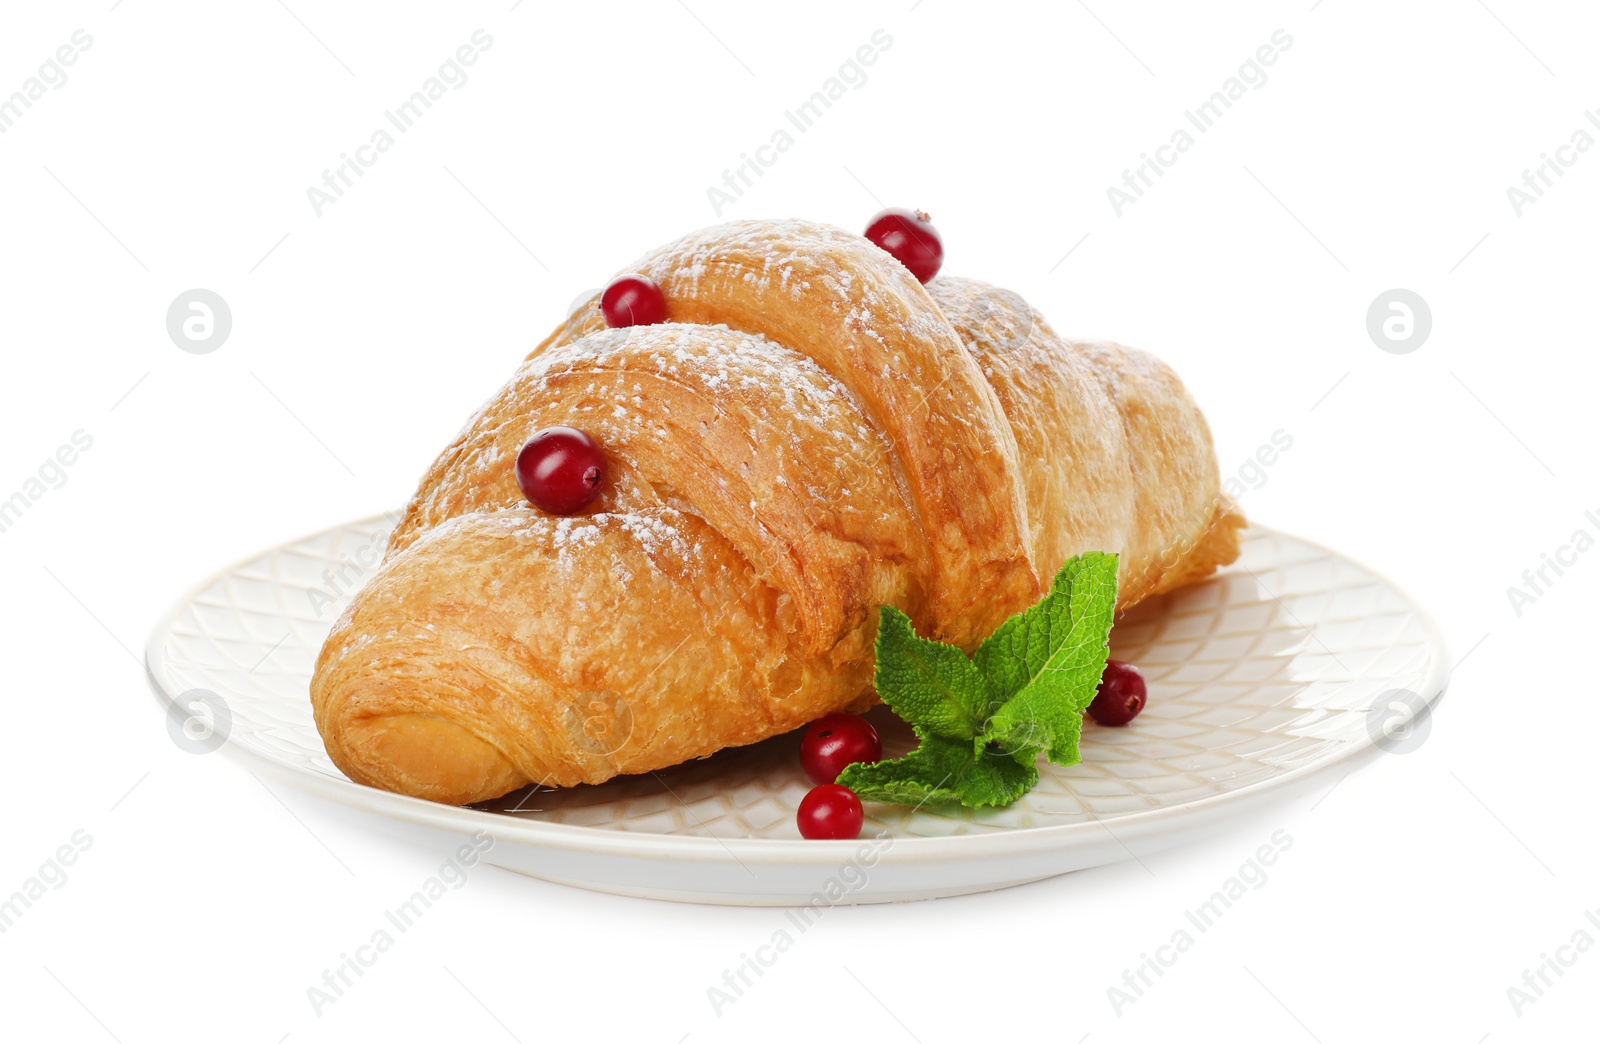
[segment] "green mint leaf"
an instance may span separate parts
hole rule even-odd
[[[1117,555],[1087,552],[1068,561],[1054,579],[1051,591],[1035,606],[1010,618],[968,658],[960,649],[917,636],[906,614],[890,606],[881,607],[877,640],[875,683],[879,697],[914,729],[920,745],[904,758],[848,765],[837,780],[864,799],[911,805],[960,803],[972,807],[1010,804],[1037,784],[1037,757],[1042,752],[1059,765],[1077,764],[1083,712],[1092,700],[1105,666],[1116,597]]]
[[[926,736],[915,750],[903,758],[872,763],[857,763],[847,766],[837,781],[853,790],[862,799],[917,806],[960,803],[971,808],[1011,804],[1034,786],[1039,776],[1031,753],[1025,762],[1009,756],[987,752],[975,753],[970,741]]]
[[[836,782],[851,789],[862,799],[908,805],[949,804],[961,801],[959,783],[974,760],[971,742],[939,737],[924,737],[917,748],[903,758],[867,763],[851,763],[841,773]]]
[[[960,649],[921,637],[915,634],[908,616],[896,608],[881,607],[876,649],[875,685],[881,699],[915,730],[919,738],[938,737],[971,743],[990,713],[991,696],[983,677],[976,666]]]
[[[1013,753],[1042,750],[1056,765],[1078,764],[1082,715],[1094,697],[1108,657],[1108,638],[1115,612],[1118,556],[1091,551],[1068,560],[1054,579],[1050,593],[1033,607],[1012,617],[981,644],[973,660],[1000,702],[974,741],[975,746]]]
[[[977,752],[972,767],[959,786],[963,804],[972,807],[1009,805],[1031,790],[1038,783],[1038,770],[1036,764],[1036,752],[1029,750],[1023,758],[986,751]]]

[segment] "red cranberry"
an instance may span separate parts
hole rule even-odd
[[[556,426],[539,431],[524,446],[517,456],[516,473],[519,486],[530,503],[551,514],[570,515],[583,509],[598,496],[604,475],[604,458],[599,444],[585,432],[570,427]]]
[[[808,777],[816,784],[833,784],[847,765],[856,762],[876,762],[882,758],[882,743],[874,727],[863,718],[851,714],[835,713],[816,720],[807,728],[801,740],[799,753],[802,766]]]
[[[1089,707],[1089,713],[1100,724],[1110,726],[1124,726],[1139,714],[1146,704],[1147,687],[1141,672],[1132,665],[1121,661],[1109,660],[1099,684],[1097,694]]]
[[[664,322],[666,316],[666,307],[663,293],[657,284],[648,278],[637,275],[626,275],[616,279],[606,286],[601,296],[601,310],[608,326],[614,328],[648,325]]]
[[[862,804],[856,794],[848,788],[837,784],[825,784],[811,789],[801,801],[797,814],[797,825],[803,837],[809,839],[853,840],[859,836],[864,816]]]
[[[864,233],[866,238],[896,258],[922,283],[926,283],[936,276],[941,266],[943,257],[942,239],[925,212],[891,208],[882,211],[871,220]]]

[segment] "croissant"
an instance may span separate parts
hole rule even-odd
[[[975,280],[940,277],[923,286],[897,260],[862,237],[820,223],[746,220],[700,231],[645,256],[628,269],[660,284],[668,309],[665,323],[609,330],[592,298],[541,343],[430,467],[392,536],[384,562],[330,631],[310,685],[316,723],[332,760],[353,781],[454,805],[490,799],[532,783],[563,787],[662,768],[788,731],[829,712],[870,706],[877,606],[902,608],[922,634],[971,649],[1006,618],[1038,600],[1065,559],[1088,549],[1120,552],[1120,607],[1202,577],[1237,557],[1242,515],[1222,491],[1207,422],[1173,372],[1151,355],[1110,344],[1064,342],[1020,296]],[[526,504],[513,473],[518,450],[533,432],[558,424],[584,429],[603,445],[608,481],[583,515],[556,518]]]

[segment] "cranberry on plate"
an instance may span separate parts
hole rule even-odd
[[[1135,666],[1121,661],[1108,660],[1096,695],[1089,707],[1089,713],[1100,724],[1110,726],[1124,726],[1139,714],[1146,704],[1147,690],[1144,678]]]
[[[862,717],[835,712],[813,722],[807,728],[800,742],[799,754],[802,767],[814,784],[833,784],[847,765],[856,762],[876,762],[882,758],[882,743],[874,727]]]
[[[802,799],[797,814],[797,824],[803,838],[811,839],[853,840],[859,836],[864,817],[863,807],[857,795],[849,788],[836,784],[825,784],[814,788]]]

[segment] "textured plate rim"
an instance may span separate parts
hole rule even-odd
[[[227,742],[220,748],[305,791],[346,806],[454,834],[470,836],[482,830],[498,842],[618,857],[797,865],[836,867],[843,852],[868,840],[832,841],[663,834],[544,822],[460,806],[443,805],[296,768],[243,745]],[[1370,735],[1342,751],[1234,790],[1187,802],[1069,824],[1011,828],[980,833],[931,837],[892,837],[893,845],[879,859],[901,864],[940,862],[1069,849],[1083,839],[1102,840],[1109,821],[1118,827],[1113,837],[1137,841],[1208,822],[1236,809],[1241,812],[1279,790],[1286,801],[1295,787],[1376,752],[1376,741]],[[379,524],[393,513],[384,512],[330,526],[242,557],[189,587],[160,618],[145,644],[145,675],[153,695],[165,710],[180,693],[165,672],[164,641],[179,618],[204,592],[240,568],[280,550],[349,528]],[[1448,647],[1432,614],[1390,577],[1324,544],[1251,520],[1248,529],[1291,539],[1351,565],[1391,589],[1417,618],[1427,639],[1429,666],[1419,694],[1431,715],[1446,686]]]

